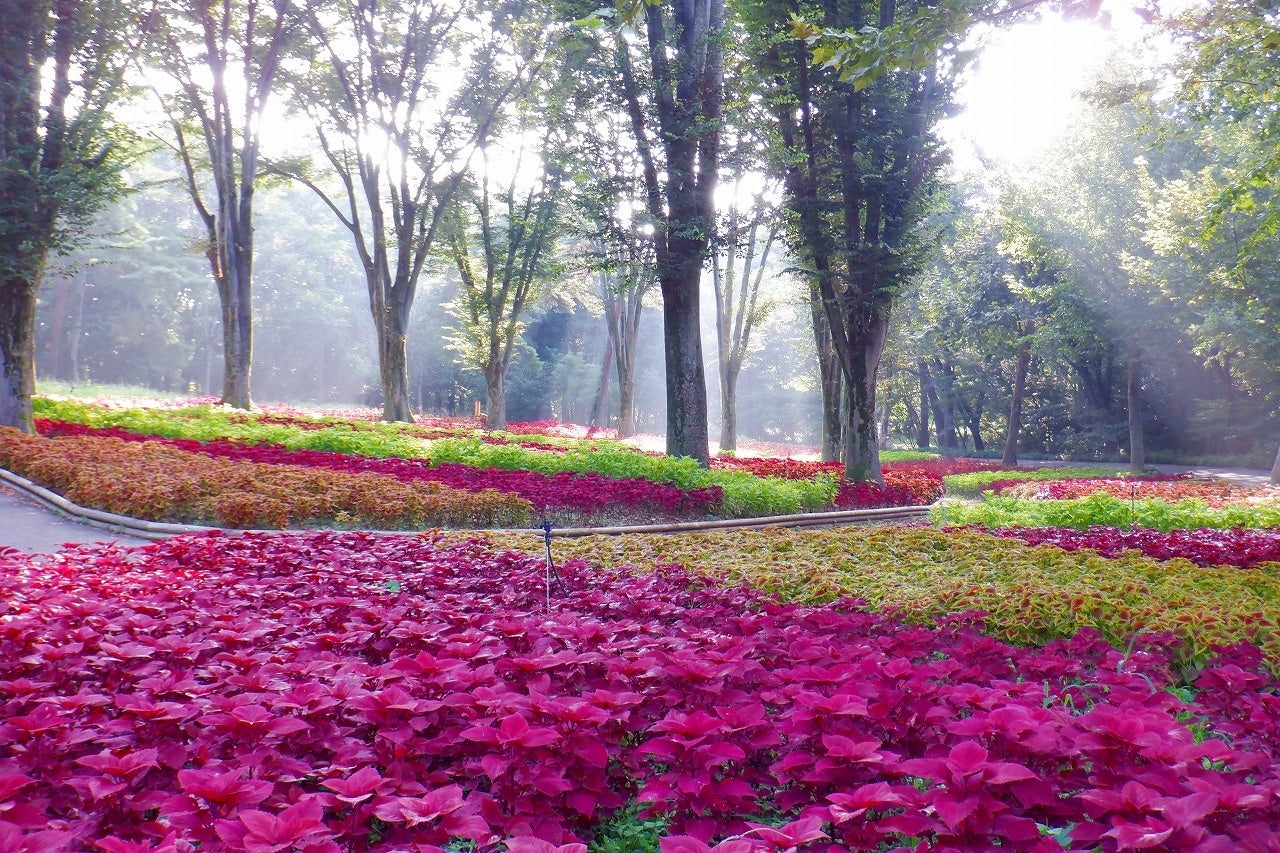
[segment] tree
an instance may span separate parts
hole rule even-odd
[[[463,17],[467,6],[441,0],[357,0],[350,2],[315,2],[307,6],[307,20],[317,49],[310,68],[294,81],[295,106],[312,120],[337,188],[312,175],[305,164],[280,164],[279,168],[313,189],[350,232],[366,278],[370,310],[377,336],[384,420],[411,421],[407,351],[410,316],[419,281],[448,210],[476,151],[489,140],[509,103],[542,64],[541,37],[529,41],[520,20],[533,4],[495,2],[471,9],[472,18]]]
[[[709,465],[707,401],[700,328],[700,281],[714,229],[714,192],[717,179],[724,80],[721,40],[725,13],[724,0],[672,0],[668,2],[626,2],[620,25],[611,31],[616,73],[644,178],[645,200],[663,306],[667,415],[667,454],[689,457]],[[633,22],[646,41],[639,47],[629,25]]]
[[[717,350],[721,395],[721,429],[719,445],[721,451],[735,451],[737,435],[737,382],[750,349],[752,332],[767,310],[760,300],[760,293],[771,251],[781,226],[779,211],[765,200],[764,193],[757,193],[748,202],[731,204],[726,216],[726,222],[719,239],[723,249],[723,262],[719,253],[712,258],[712,274],[716,305]]]
[[[250,409],[253,338],[252,287],[254,248],[253,209],[255,186],[260,173],[262,133],[276,81],[298,22],[289,0],[172,0],[167,5],[161,49],[150,60],[172,75],[178,91],[158,93],[173,130],[173,143],[183,165],[187,188],[207,235],[206,255],[218,292],[222,315],[223,349],[223,404]]]
[[[7,5],[0,17],[0,425],[33,431],[31,397],[35,389],[34,334],[38,286],[51,258],[73,246],[85,233],[94,213],[120,191],[120,170],[129,147],[126,135],[108,110],[125,94],[124,72],[151,24],[129,0],[25,0]]]
[[[1190,9],[1166,22],[1185,47],[1180,70],[1183,83],[1181,102],[1193,118],[1207,124],[1213,122],[1224,124],[1257,144],[1234,147],[1237,154],[1233,168],[1216,175],[1219,188],[1206,234],[1238,232],[1244,224],[1236,214],[1247,213],[1253,229],[1234,244],[1240,248],[1236,272],[1242,272],[1256,257],[1256,249],[1275,235],[1280,224],[1280,198],[1275,191],[1280,181],[1280,119],[1276,107],[1280,92],[1280,80],[1274,59],[1280,44],[1280,28],[1271,5],[1250,0],[1221,0]],[[1271,482],[1280,483],[1280,450],[1276,452],[1271,472]]]
[[[458,218],[449,233],[447,253],[458,270],[461,285],[457,314],[461,324],[461,350],[468,363],[480,368],[485,377],[488,397],[487,428],[506,429],[506,400],[504,382],[526,309],[538,299],[560,271],[552,250],[560,229],[560,199],[564,178],[559,164],[555,162],[548,130],[538,151],[487,150],[460,198],[456,213]],[[492,184],[506,159],[512,157],[504,185],[495,190]],[[535,162],[526,166],[525,157]]]
[[[827,400],[829,421],[839,412],[846,476],[857,480],[880,480],[875,393],[877,372],[887,337],[895,294],[920,263],[919,244],[913,240],[933,176],[941,163],[929,130],[946,94],[932,63],[922,72],[889,72],[860,88],[839,80],[839,73],[811,55],[804,42],[778,40],[775,21],[814,11],[828,28],[892,27],[898,17],[918,14],[923,4],[849,0],[812,7],[801,0],[760,0],[751,7],[752,48],[773,82],[768,93],[778,134],[786,153],[785,193],[790,219],[788,241],[812,287],[815,320],[824,324],[818,347],[826,343],[840,372],[841,400]]]
[[[1145,157],[1134,157],[1132,152],[1150,146],[1149,132],[1135,101],[1117,102],[1098,101],[1056,153],[1051,167],[1044,169],[1026,190],[1030,226],[1050,250],[1060,254],[1083,297],[1102,316],[1107,335],[1124,361],[1130,467],[1136,472],[1145,466],[1145,390],[1143,378],[1151,361],[1167,361],[1160,351],[1177,340],[1178,333],[1170,320],[1173,313],[1152,270],[1141,212],[1151,208],[1158,184]],[[1107,79],[1124,81],[1132,69],[1110,68]],[[1134,81],[1125,97],[1144,98],[1143,88]]]

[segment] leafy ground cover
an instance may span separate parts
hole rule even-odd
[[[1262,850],[1280,829],[1277,686],[1254,649],[1237,647],[1178,685],[1160,644],[1139,641],[1123,653],[1085,633],[1035,650],[1004,645],[961,618],[925,628],[867,612],[850,600],[804,607],[665,567],[639,575],[568,561],[551,589],[541,560],[468,541],[449,545],[426,537],[316,532],[276,536],[182,537],[134,551],[105,547],[73,549],[51,558],[0,556],[0,836],[8,849],[269,851],[454,850],[575,853],[634,814],[666,838],[628,850],[671,853],[847,850]]]
[[[1173,503],[1157,498],[1120,498],[1104,492],[1095,492],[1085,497],[1066,500],[1020,498],[1003,494],[984,493],[981,503],[951,502],[937,506],[931,513],[931,518],[941,524],[960,526],[977,525],[993,528],[1016,527],[1067,527],[1084,530],[1097,526],[1124,528],[1136,526],[1160,531],[1241,528],[1259,529],[1280,527],[1280,503],[1233,503],[1214,508],[1202,498],[1186,498]]]
[[[86,434],[163,439],[183,449],[254,461],[381,473],[407,480],[434,480],[463,489],[492,488],[513,492],[531,501],[537,512],[578,514],[584,520],[608,511],[630,513],[647,522],[659,517],[748,517],[822,510],[929,504],[942,494],[941,478],[926,459],[887,464],[885,485],[841,483],[839,466],[789,460],[754,460],[720,459],[710,472],[690,461],[646,453],[611,441],[571,439],[564,425],[531,424],[551,436],[545,440],[504,433],[482,433],[470,426],[400,425],[310,417],[294,412],[243,413],[205,406],[187,409],[103,407],[72,400],[37,400],[37,426],[48,435]]]
[[[289,526],[329,526],[413,529],[429,527],[525,526],[531,522],[531,503],[512,493],[493,490],[463,490],[428,481],[405,482],[386,476],[353,470],[339,471],[295,465],[270,464],[191,453],[160,441],[127,441],[119,438],[79,435],[56,439],[28,435],[0,428],[0,465],[56,492],[77,504],[142,519],[244,528],[281,528]]]
[[[988,490],[1001,490],[1018,483],[1030,481],[1059,481],[1072,479],[1129,478],[1126,469],[1116,466],[1062,466],[1031,468],[1007,469],[998,466],[986,469],[948,472],[943,477],[948,492],[955,495],[976,496]],[[1164,478],[1171,475],[1156,475]]]
[[[620,479],[643,479],[662,484],[671,484],[684,490],[719,488],[723,495],[718,512],[730,517],[780,514],[832,507],[838,489],[834,478],[824,477],[807,481],[757,477],[743,472],[704,470],[691,460],[651,455],[611,442],[581,442],[560,452],[549,452],[512,443],[493,445],[475,436],[440,438],[429,441],[411,434],[418,427],[361,422],[327,423],[322,429],[307,428],[291,423],[263,423],[260,417],[205,407],[188,411],[160,409],[105,409],[73,401],[38,401],[35,405],[39,416],[50,421],[100,428],[117,428],[144,435],[203,441],[235,441],[246,444],[274,445],[293,450],[315,450],[382,458],[427,459],[431,464],[454,463],[481,469],[519,470],[550,475],[561,473],[597,474]]]
[[[1211,529],[1159,531],[1141,528],[1127,529],[1095,527],[1082,531],[1071,528],[1015,527],[986,530],[992,535],[1018,539],[1029,544],[1048,544],[1067,550],[1089,549],[1109,557],[1119,556],[1127,551],[1136,551],[1158,560],[1186,559],[1200,566],[1233,566],[1239,568],[1251,568],[1267,563],[1280,563],[1280,529],[1243,529],[1215,530]]]
[[[1280,503],[1280,486],[1270,485],[1244,486],[1221,480],[1192,480],[1183,475],[1168,475],[1158,478],[1130,479],[1098,479],[1066,480],[1035,483],[1020,483],[998,491],[1008,496],[1020,498],[1067,500],[1086,497],[1092,494],[1103,493],[1121,499],[1157,499],[1172,503],[1189,499],[1203,500],[1209,508],[1220,509],[1233,504]]]
[[[1246,641],[1262,646],[1273,661],[1280,662],[1280,563],[1244,570],[1231,567],[1201,568],[1186,560],[1159,561],[1130,550],[1112,559],[1089,551],[1068,551],[1048,545],[1035,547],[975,530],[942,531],[930,528],[877,527],[828,530],[774,530],[700,533],[672,537],[628,535],[556,542],[556,553],[587,559],[607,567],[674,565],[782,595],[789,600],[813,604],[851,595],[913,623],[930,624],[966,611],[981,611],[987,631],[1001,640],[1036,646],[1089,629],[1122,648],[1136,630],[1167,632],[1171,638],[1169,653],[1182,664],[1205,660],[1211,646]],[[537,543],[491,534],[493,541],[536,551]]]
[[[519,500],[535,512],[565,523],[625,511],[667,518],[706,517],[721,503],[722,495],[716,487],[690,491],[641,479],[608,478],[598,474],[562,472],[550,475],[518,470],[482,469],[447,463],[432,466],[423,460],[383,459],[324,451],[292,450],[272,445],[252,445],[229,441],[199,441],[148,436],[116,428],[97,428],[40,420],[37,425],[45,436],[98,438],[171,448],[175,455],[170,469],[152,472],[151,476],[162,481],[185,465],[200,465],[192,460],[206,456],[269,466],[280,466],[386,479],[398,483],[480,493],[499,493]],[[470,526],[491,526],[478,515]],[[150,513],[164,515],[163,504],[148,509]]]

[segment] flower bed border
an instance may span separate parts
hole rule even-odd
[[[551,536],[573,538],[592,535],[620,535],[633,533],[670,534],[715,530],[754,529],[769,527],[812,527],[925,520],[936,503],[922,506],[892,507],[693,522],[679,522],[631,526],[552,528]],[[0,481],[29,497],[44,507],[85,525],[154,541],[176,535],[222,530],[215,527],[147,521],[80,506],[42,486],[0,467]],[[545,532],[539,528],[519,528],[508,532],[526,532],[541,536]],[[234,533],[283,533],[289,530],[269,530],[263,531],[227,530]],[[412,535],[414,531],[372,531],[391,534]]]

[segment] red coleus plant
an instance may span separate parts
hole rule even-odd
[[[544,562],[473,541],[445,545],[432,537],[315,532],[303,534],[181,537],[134,550],[100,546],[66,550],[53,557],[0,557],[0,850],[442,851],[464,841],[483,853],[580,853],[598,825],[632,802],[669,822],[663,850],[726,853],[898,849],[1002,850],[1249,849],[1280,832],[1280,687],[1252,646],[1233,647],[1178,693],[1161,646],[1140,641],[1123,653],[1086,634],[1039,649],[1014,648],[979,633],[976,620],[956,618],[936,627],[911,626],[846,600],[803,608],[742,588],[720,588],[669,566],[646,573],[600,571],[578,560],[560,566],[564,587],[548,600]]]
[[[1069,528],[1045,527],[1025,527],[982,529],[990,535],[1019,539],[1032,545],[1049,544],[1068,550],[1091,549],[1104,556],[1112,557],[1134,550],[1158,560],[1182,558],[1202,566],[1232,566],[1250,568],[1269,562],[1280,562],[1280,531],[1269,529],[1210,529],[1159,531],[1142,528],[1128,530],[1094,525],[1086,531]]]

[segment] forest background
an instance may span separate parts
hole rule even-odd
[[[980,56],[984,37],[1011,24],[997,4],[952,4],[970,17],[948,19],[915,3],[845,3],[862,28],[799,3],[711,3],[702,53],[718,54],[721,99],[682,139],[704,133],[714,120],[715,146],[694,171],[715,176],[696,228],[675,228],[670,194],[654,202],[654,188],[672,193],[674,135],[661,116],[664,105],[653,55],[655,8],[677,14],[685,4],[596,10],[589,3],[171,4],[119,73],[132,87],[109,111],[120,133],[124,170],[117,175],[127,191],[89,215],[41,271],[34,341],[37,374],[72,388],[107,382],[182,394],[250,397],[247,368],[242,379],[228,366],[227,248],[219,255],[219,168],[250,198],[253,399],[467,416],[480,399],[494,422],[552,419],[618,428],[624,434],[668,430],[671,247],[652,239],[658,229],[703,240],[693,248],[711,425],[727,450],[739,437],[820,447],[832,459],[849,443],[851,397],[842,396],[824,310],[823,275],[837,280],[826,306],[845,298],[862,269],[876,265],[893,271],[868,286],[870,313],[887,335],[872,367],[876,442],[1005,456],[1202,460],[1261,466],[1273,461],[1279,425],[1280,309],[1274,182],[1279,162],[1274,104],[1279,33],[1273,13],[1246,0],[1145,11],[1153,53],[1118,51],[1087,86],[1085,105],[1062,137],[1031,163],[978,162],[949,169],[939,124],[957,112],[952,97]],[[805,228],[803,146],[787,134],[824,130],[858,166],[857,230],[897,202],[897,231],[835,249],[825,269]],[[921,56],[838,52],[846,33],[869,29],[891,45],[894,33],[908,33]],[[799,122],[804,107],[859,114],[857,133]],[[1104,27],[1105,4],[1058,4],[1034,12],[1088,17]],[[220,107],[208,62],[220,43],[229,85]],[[225,164],[208,138],[225,110]],[[402,401],[389,400],[387,370],[403,369]],[[202,27],[224,13],[221,42],[201,39]],[[844,175],[836,164],[808,174],[817,183]],[[827,192],[826,203],[850,210],[848,190]],[[791,15],[811,15],[810,30],[788,23]],[[391,330],[369,318],[403,314]],[[790,56],[814,79],[801,87]],[[920,29],[925,10],[946,24]]]

